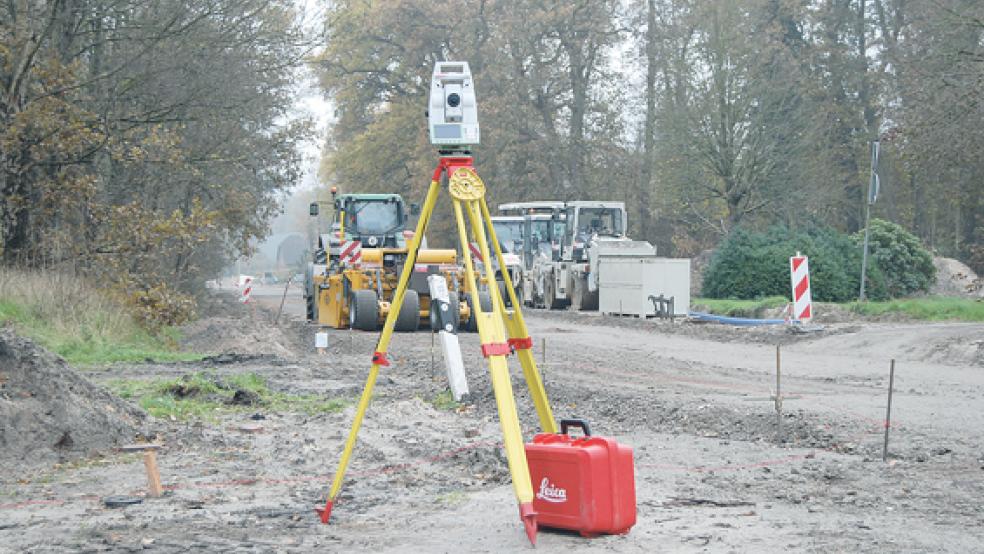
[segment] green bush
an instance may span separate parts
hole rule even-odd
[[[702,295],[711,298],[726,298],[749,299],[777,296],[791,297],[789,258],[799,252],[809,257],[812,297],[815,301],[838,302],[855,299],[859,291],[861,259],[861,250],[851,237],[826,228],[793,231],[783,227],[774,227],[763,233],[737,229],[719,246],[704,276]],[[886,293],[883,277],[878,267],[871,267],[868,273],[869,280],[867,295],[874,299],[884,298]]]
[[[935,282],[936,272],[931,255],[923,246],[918,238],[897,224],[879,219],[872,219],[869,225],[869,265],[877,268],[883,276],[888,296],[894,298],[909,296],[915,293],[928,291],[930,286]],[[859,247],[863,246],[864,232],[860,231],[852,237]]]

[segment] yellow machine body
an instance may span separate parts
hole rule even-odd
[[[338,329],[349,328],[352,295],[354,291],[367,289],[376,291],[378,300],[378,313],[379,325],[384,322],[390,310],[391,303],[399,278],[396,265],[384,263],[384,257],[391,255],[405,260],[407,250],[403,248],[362,249],[360,264],[356,267],[346,267],[338,269],[330,265],[325,273],[313,276],[316,293],[316,318],[319,324]],[[458,266],[456,251],[452,249],[421,249],[418,253],[415,266],[431,272],[434,267],[446,278],[448,290],[457,290],[463,296],[469,293],[462,269]],[[424,322],[430,322],[430,297],[425,288],[419,291],[420,319]],[[459,319],[465,321],[471,316],[470,308],[463,300],[459,305]]]

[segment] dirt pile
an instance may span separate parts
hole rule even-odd
[[[88,381],[59,358],[7,329],[0,329],[0,474],[19,473],[33,466],[77,458],[133,441],[145,416],[143,412]]]
[[[294,354],[289,346],[290,341],[279,328],[268,325],[250,325],[231,317],[208,317],[184,326],[181,330],[185,337],[181,347],[192,351],[210,354],[234,354],[250,356],[267,356],[287,360],[294,359]]]
[[[223,357],[238,357],[250,359],[267,358],[293,362],[296,358],[295,350],[298,346],[292,337],[281,327],[272,324],[273,315],[263,308],[243,306],[231,295],[221,293],[212,296],[202,310],[203,317],[180,328],[183,338],[181,345],[183,349]]]
[[[944,257],[934,257],[933,262],[937,272],[936,282],[931,287],[929,291],[930,295],[970,297],[984,298],[984,279],[980,278],[972,269],[958,260]]]

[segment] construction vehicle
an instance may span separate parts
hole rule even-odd
[[[603,201],[573,201],[564,203],[544,202],[500,205],[500,212],[512,213],[525,208],[531,231],[525,250],[526,256],[531,262],[523,275],[524,291],[532,306],[553,309],[560,309],[569,306],[576,311],[599,310],[604,313],[646,316],[656,315],[658,306],[647,297],[672,298],[676,315],[685,315],[689,307],[689,260],[657,257],[655,247],[648,242],[633,240],[626,236],[627,218],[624,202]],[[536,237],[532,229],[542,228],[548,232]],[[549,216],[550,224],[543,221]]]
[[[407,256],[407,244],[413,233],[405,228],[410,214],[416,210],[415,205],[409,212],[399,194],[338,194],[333,187],[333,217],[329,233],[319,235],[317,247],[305,277],[305,296],[308,320],[338,329],[349,328],[370,331],[377,331],[390,310],[394,291]],[[458,314],[457,324],[463,322],[465,328],[472,328],[470,303],[458,301],[462,279],[462,269],[458,266],[456,251],[449,249],[428,249],[425,242],[417,256],[413,274],[396,325],[397,331],[416,331],[424,320],[430,325],[430,298],[427,276],[441,274],[447,279],[452,312]],[[311,216],[319,215],[319,203],[312,203],[310,209]]]
[[[565,228],[564,202],[557,202],[542,201],[502,204],[497,207],[501,215],[492,218],[501,241],[502,235],[499,231],[499,226],[509,227],[509,236],[513,239],[514,251],[520,256],[520,277],[511,276],[524,305],[534,307],[545,307],[543,283],[536,280],[532,271],[535,260],[541,258],[552,261],[560,261],[560,247]]]
[[[500,294],[504,299],[508,298],[503,272],[508,273],[519,298],[523,297],[521,291],[523,268],[523,261],[522,257],[523,249],[522,237],[523,229],[523,218],[511,216],[494,216],[490,219],[498,239],[500,248],[503,254],[503,263],[505,267],[499,267],[498,259],[493,259],[493,266],[496,283],[499,288]],[[470,249],[478,269],[484,272],[484,261],[477,245],[470,245]],[[489,243],[489,249],[494,247]],[[510,306],[509,300],[505,303]]]

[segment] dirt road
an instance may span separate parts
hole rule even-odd
[[[681,322],[670,324],[556,312],[528,313],[538,362],[546,342],[545,382],[557,417],[588,417],[596,433],[614,436],[635,448],[639,522],[628,535],[587,539],[564,533],[541,531],[537,548],[544,551],[842,552],[984,551],[984,415],[984,325],[843,322],[802,334],[783,329],[734,329]],[[160,457],[167,495],[121,510],[103,508],[101,496],[140,491],[143,477],[139,461],[119,456],[0,480],[0,549],[109,549],[306,551],[465,552],[528,551],[501,451],[495,406],[475,335],[461,335],[474,403],[457,407],[438,401],[446,385],[439,352],[432,368],[429,333],[398,334],[391,348],[394,365],[382,375],[341,498],[328,527],[318,523],[311,508],[323,500],[354,411],[351,405],[341,412],[311,415],[284,410],[260,413],[261,432],[242,432],[249,414],[221,414],[215,422],[154,422],[167,445]],[[292,289],[280,328],[269,325],[284,288],[260,286],[254,291],[260,310],[220,302],[187,338],[229,355],[201,363],[120,365],[86,374],[98,383],[123,378],[171,377],[205,369],[220,375],[255,371],[283,392],[312,392],[352,402],[360,392],[376,337],[365,332],[331,331],[328,355],[313,353],[313,327],[302,322],[299,289]],[[889,464],[880,461],[890,358],[897,359]],[[777,437],[773,400],[776,344],[782,345],[784,410],[781,437]],[[536,431],[534,415],[518,370],[512,375],[528,437]]]

